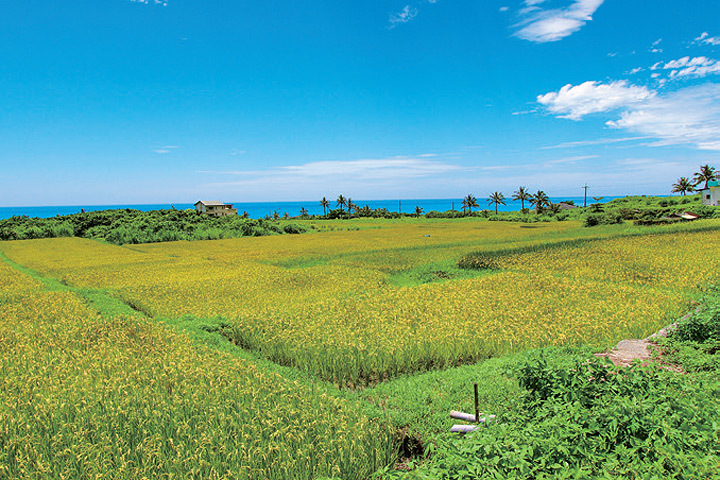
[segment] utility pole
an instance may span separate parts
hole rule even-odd
[[[588,206],[587,205],[587,191],[589,187],[586,183],[582,188],[584,189],[584,207]]]
[[[399,208],[398,213],[401,213],[401,200],[399,200]]]

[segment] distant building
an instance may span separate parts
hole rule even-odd
[[[199,201],[194,204],[196,211],[210,216],[219,217],[233,215],[237,215],[238,211],[234,208],[232,204],[226,204],[219,201]]]
[[[563,210],[574,209],[579,208],[575,205],[570,203],[564,202],[560,202],[558,205],[559,208]]]
[[[707,183],[708,188],[701,191],[702,204],[715,206],[720,205],[720,182],[716,181],[711,181]]]

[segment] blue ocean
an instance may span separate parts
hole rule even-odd
[[[179,209],[194,209],[193,204],[174,204],[92,205],[0,207],[0,219],[6,219],[15,216],[24,216],[46,218],[77,213],[112,209],[134,209],[145,211],[174,208]],[[426,213],[432,211],[462,210],[462,198],[456,199],[413,199],[391,200],[352,200],[359,207],[368,206],[373,209],[384,208],[390,211],[405,213],[413,213],[418,205]],[[300,215],[300,211],[303,207],[312,215],[323,215],[323,208],[318,201],[299,201],[295,202],[231,202],[240,214],[247,212],[251,218],[262,218],[275,212],[282,216],[286,213],[291,217]],[[517,211],[521,209],[521,202],[506,199],[506,205],[498,205],[498,211]],[[573,201],[576,205],[583,206],[584,197],[551,197],[552,202]],[[494,211],[495,206],[490,204],[484,199],[478,198],[479,210],[487,209]],[[602,202],[606,202],[619,197],[603,197]],[[337,208],[334,201],[330,201],[331,208]],[[595,202],[589,198],[588,204]],[[527,201],[525,207],[530,207]]]

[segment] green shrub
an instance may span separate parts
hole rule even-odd
[[[613,211],[609,211],[601,214],[593,213],[589,214],[585,219],[584,224],[585,227],[591,227],[599,225],[606,225],[619,224],[623,222],[623,216],[618,212]]]
[[[600,215],[596,214],[589,214],[585,219],[584,224],[582,224],[586,227],[591,227],[596,226],[600,224]]]
[[[158,210],[145,212],[131,209],[117,209],[115,210],[97,211],[47,218],[14,217],[0,221],[0,240],[13,240],[75,236],[94,239],[103,239],[114,244],[161,242],[184,240],[199,240],[268,235],[288,233],[303,233],[307,230],[302,224],[288,224],[283,227],[273,221],[255,220],[239,216],[230,216],[215,218],[199,214],[192,210]]]
[[[714,303],[699,311],[693,313],[686,319],[678,323],[671,335],[671,339],[682,342],[693,342],[700,348],[710,353],[714,353],[720,350],[720,304]]]
[[[464,437],[442,435],[430,449],[429,458],[417,469],[406,476],[413,478],[462,479],[489,478],[542,479],[651,478],[716,478],[720,462],[720,423],[716,422],[718,392],[669,371],[639,367],[617,368],[595,357],[570,368],[550,366],[542,358],[523,365],[517,373],[519,382],[526,390],[525,398],[518,408],[498,415],[497,420]]]
[[[296,234],[305,233],[307,230],[304,226],[296,224],[288,224],[283,227],[283,229],[284,233],[291,234]]]

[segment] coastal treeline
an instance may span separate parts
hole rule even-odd
[[[0,240],[17,240],[62,237],[79,237],[104,240],[114,244],[128,244],[162,242],[184,240],[205,240],[251,236],[303,233],[307,230],[305,226],[299,224],[262,219],[251,219],[244,216],[228,216],[216,218],[201,214],[193,210],[177,210],[171,209],[155,210],[146,212],[133,209],[116,209],[89,212],[45,218],[33,218],[26,216],[16,216],[0,221]]]
[[[324,209],[323,215],[309,215],[305,208],[301,209],[298,219],[324,220],[331,219],[376,218],[394,219],[405,218],[444,218],[448,219],[473,217],[490,221],[507,221],[529,223],[575,220],[581,221],[588,227],[605,224],[614,224],[631,221],[639,225],[646,225],[682,221],[677,215],[690,210],[700,218],[717,218],[720,214],[717,208],[703,205],[698,194],[679,197],[639,196],[629,196],[604,202],[604,197],[591,197],[587,206],[577,205],[571,200],[553,203],[542,189],[533,194],[521,186],[508,198],[501,192],[493,192],[487,199],[487,205],[493,209],[480,207],[484,203],[472,194],[463,197],[459,210],[435,211],[425,212],[420,206],[416,206],[409,212],[402,213],[384,208],[373,209],[366,205],[361,207],[342,195],[338,197],[335,209],[330,208],[331,202],[325,197],[319,202]],[[498,205],[506,205],[508,200],[520,202],[520,211],[499,211]],[[291,218],[286,214],[285,218]]]

